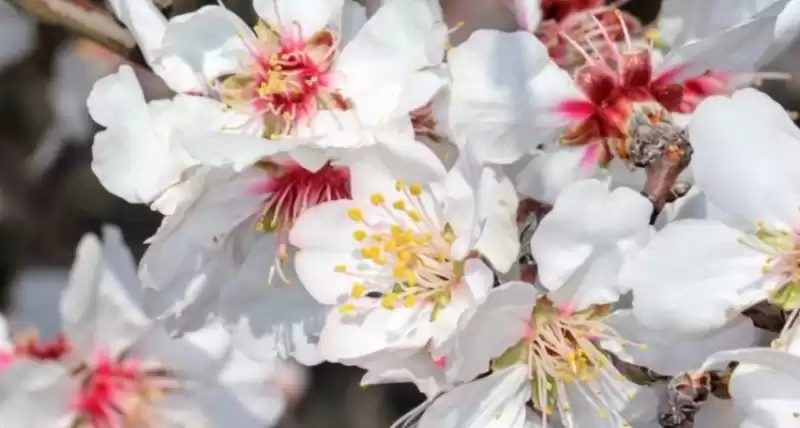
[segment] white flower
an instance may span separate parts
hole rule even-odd
[[[533,284],[515,281],[492,290],[483,304],[472,308],[463,316],[456,334],[454,349],[446,363],[448,380],[455,383],[468,381],[490,369],[493,373],[489,377],[455,389],[448,393],[452,398],[435,403],[423,419],[423,427],[456,421],[441,419],[447,404],[467,400],[462,394],[473,394],[481,383],[484,390],[489,389],[486,384],[496,381],[506,386],[506,401],[488,401],[486,405],[473,402],[453,411],[472,423],[500,409],[486,406],[513,406],[509,414],[519,415],[525,402],[530,399],[535,409],[542,412],[541,423],[546,427],[557,413],[565,424],[581,426],[594,420],[615,427],[636,415],[625,409],[637,388],[622,377],[599,346],[607,341],[616,348],[627,348],[632,344],[620,335],[608,321],[614,317],[611,306],[626,292],[617,286],[615,279],[618,270],[628,253],[646,241],[650,234],[648,221],[652,207],[645,198],[628,189],[618,189],[611,193],[606,183],[590,180],[571,185],[559,198],[554,208],[539,224],[532,240],[532,250],[540,275],[539,280],[550,292],[542,294]],[[483,392],[498,398],[505,394],[500,391]],[[519,372],[523,374],[515,382],[505,383]]]
[[[410,2],[387,2],[365,24],[364,19],[346,19],[354,6],[351,1],[310,1],[297,8],[286,1],[259,0],[254,5],[262,20],[252,33],[238,17],[222,8],[210,6],[177,18],[170,23],[165,36],[163,52],[186,60],[195,57],[194,71],[209,79],[221,79],[219,90],[223,103],[262,125],[260,132],[265,137],[276,139],[284,136],[332,138],[327,133],[342,133],[342,127],[374,127],[407,116],[411,111],[426,104],[446,82],[438,69],[443,59],[447,34],[438,5],[428,0],[414,0]]]
[[[461,313],[470,306],[482,301],[493,282],[492,270],[477,256],[476,245],[483,234],[479,224],[486,220],[481,213],[497,214],[477,205],[482,203],[505,204],[506,212],[515,212],[515,201],[501,201],[479,196],[470,184],[480,181],[464,175],[461,168],[453,169],[444,182],[408,183],[398,180],[376,159],[367,158],[351,166],[353,200],[343,200],[322,204],[309,210],[299,219],[290,235],[290,242],[299,248],[295,261],[295,268],[302,282],[319,302],[339,306],[329,314],[320,341],[321,350],[326,359],[351,364],[359,364],[381,353],[396,352],[414,353],[430,344],[429,350],[434,354],[446,347]],[[492,251],[496,246],[487,244],[481,248],[485,257],[495,266],[510,267],[516,254],[509,255],[504,249]],[[494,237],[497,243],[515,239],[516,230],[497,228],[511,234],[511,238]],[[507,213],[499,218],[509,218]]]
[[[514,420],[499,426],[522,426],[525,403],[529,401],[541,415],[535,417],[544,427],[556,425],[558,420],[566,426],[622,426],[654,410],[655,398],[648,390],[641,390],[623,377],[595,342],[596,338],[613,338],[624,342],[604,320],[610,313],[609,305],[592,306],[573,312],[561,310],[533,285],[522,282],[510,282],[492,290],[485,302],[463,317],[456,337],[454,354],[460,356],[459,360],[448,361],[448,374],[456,381],[465,381],[491,369],[490,376],[457,387],[448,392],[427,410],[420,423],[421,427],[439,427],[484,426],[492,418]]]
[[[88,236],[80,243],[68,286],[62,295],[61,308],[65,338],[58,353],[15,353],[10,366],[0,374],[0,416],[14,425],[34,427],[73,426],[77,423],[93,426],[138,424],[149,426],[160,424],[223,426],[234,421],[237,425],[257,427],[272,422],[281,414],[282,402],[277,392],[268,383],[274,363],[257,363],[244,357],[231,347],[230,336],[217,324],[179,339],[168,338],[158,322],[149,321],[135,303],[141,290],[130,255],[118,231],[107,228],[102,246],[94,236]]]
[[[717,328],[749,306],[766,299],[786,309],[797,308],[797,226],[800,222],[800,195],[798,171],[790,160],[800,155],[800,133],[779,105],[757,90],[747,89],[736,92],[731,98],[715,97],[703,103],[694,116],[688,131],[694,148],[693,167],[696,182],[714,206],[747,221],[745,230],[712,220],[685,220],[669,224],[638,254],[627,263],[620,275],[620,282],[634,291],[633,309],[635,316],[650,328],[696,334],[702,334]]]

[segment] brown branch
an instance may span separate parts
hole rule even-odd
[[[80,36],[91,40],[124,57],[128,56],[135,47],[135,40],[129,31],[116,22],[110,13],[83,0],[11,0],[18,6],[41,21],[63,27]]]
[[[693,151],[684,131],[676,135],[673,141],[666,145],[660,155],[645,168],[647,177],[642,194],[648,198],[653,204],[653,210],[650,221],[651,225],[655,222],[658,216],[670,198],[674,187],[681,172],[689,165]]]

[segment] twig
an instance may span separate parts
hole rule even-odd
[[[679,176],[685,168],[689,165],[693,151],[685,132],[677,133],[674,140],[666,145],[660,155],[645,168],[647,177],[642,194],[648,198],[653,204],[653,210],[649,223],[654,224],[658,216],[668,201]]]
[[[122,56],[127,57],[135,47],[135,41],[130,32],[115,21],[110,13],[83,0],[11,0],[18,6],[41,21],[51,24],[61,26],[81,36],[91,40]]]

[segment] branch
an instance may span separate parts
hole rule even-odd
[[[80,36],[91,40],[124,57],[128,56],[135,47],[135,40],[129,31],[116,22],[110,13],[83,0],[11,0],[18,6],[41,21],[66,28]]]
[[[676,133],[673,140],[666,145],[660,155],[656,159],[649,163],[645,169],[647,177],[642,194],[648,198],[653,204],[653,211],[651,215],[650,223],[654,224],[658,216],[666,204],[673,196],[673,190],[676,185],[677,180],[682,171],[689,165],[693,151],[685,132]]]

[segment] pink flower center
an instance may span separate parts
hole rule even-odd
[[[77,374],[83,377],[82,388],[71,404],[78,413],[80,420],[93,428],[120,428],[132,426],[148,428],[154,426],[157,417],[151,403],[178,386],[176,380],[169,378],[164,370],[158,369],[156,365],[140,362],[132,358],[114,359],[104,352],[98,352],[94,358],[93,364]]]
[[[306,39],[299,30],[289,29],[277,31],[261,23],[256,28],[257,39],[248,43],[251,64],[249,72],[233,75],[223,81],[220,91],[223,101],[231,107],[243,109],[255,119],[262,120],[265,126],[264,137],[274,139],[290,133],[297,125],[312,120],[318,109],[347,109],[347,102],[332,88],[331,71],[336,53],[336,42],[332,33],[326,30],[318,31]]]
[[[263,214],[256,227],[260,230],[276,233],[278,241],[277,262],[286,261],[288,233],[294,223],[307,209],[328,201],[350,198],[350,171],[345,167],[337,167],[327,164],[318,170],[311,172],[295,162],[287,162],[280,164],[265,161],[258,165],[270,172],[269,178],[257,183],[251,188],[254,193],[266,195],[262,206]],[[276,272],[283,277],[279,268]]]

